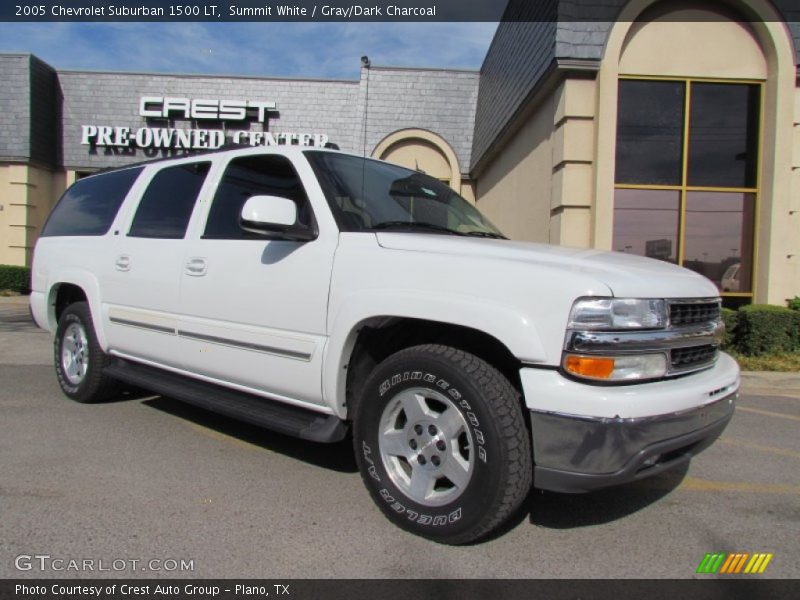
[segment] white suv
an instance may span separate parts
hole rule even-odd
[[[401,528],[444,543],[467,543],[488,535],[520,507],[531,486],[563,492],[580,492],[645,477],[684,462],[717,438],[731,418],[739,385],[738,365],[718,348],[722,329],[717,288],[705,278],[672,264],[623,254],[508,241],[469,203],[434,178],[390,164],[332,151],[291,148],[251,148],[153,162],[101,173],[75,182],[54,209],[35,248],[31,308],[38,325],[55,333],[55,368],[64,394],[83,403],[107,399],[123,381],[310,441],[335,443],[351,432],[363,479],[380,509]]]

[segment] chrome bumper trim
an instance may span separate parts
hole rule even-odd
[[[662,330],[613,332],[575,331],[569,333],[565,345],[565,350],[570,352],[589,353],[609,353],[653,351],[659,351],[711,344],[718,345],[724,332],[724,325],[720,322]]]
[[[652,474],[689,458],[712,443],[732,417],[738,392],[734,392],[710,404],[675,413],[637,418],[600,418],[531,411],[532,434],[538,487],[559,491],[578,492],[621,483]]]

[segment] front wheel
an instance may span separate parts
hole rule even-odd
[[[66,307],[59,320],[54,343],[54,359],[57,378],[60,386],[65,395],[76,401],[84,403],[98,402],[114,396],[119,390],[119,383],[103,373],[103,369],[107,366],[109,359],[100,346],[95,333],[88,304],[84,302],[76,302]]]
[[[532,475],[530,440],[523,416],[517,391],[498,370],[474,355],[443,345],[423,345],[400,351],[378,365],[367,381],[354,416],[354,444],[361,475],[374,500],[389,519],[406,530],[439,542],[453,544],[471,543],[486,536],[506,521],[520,506],[530,490]]]

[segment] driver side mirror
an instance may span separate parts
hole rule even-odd
[[[316,234],[312,229],[298,225],[297,220],[297,206],[295,202],[287,198],[265,195],[257,195],[249,198],[243,206],[240,215],[240,227],[246,231],[279,239],[302,241],[309,241],[316,238]]]

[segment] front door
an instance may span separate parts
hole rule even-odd
[[[240,208],[253,195],[269,195],[289,198],[297,204],[299,223],[314,228],[316,221],[306,189],[291,159],[281,155],[260,154],[235,157],[226,166],[208,210],[205,225],[200,234],[189,241],[181,275],[179,341],[188,369],[209,379],[299,404],[321,405],[321,369],[325,339],[328,295],[332,265],[339,232],[324,227],[316,239],[306,242],[274,240],[243,231],[239,225]]]

